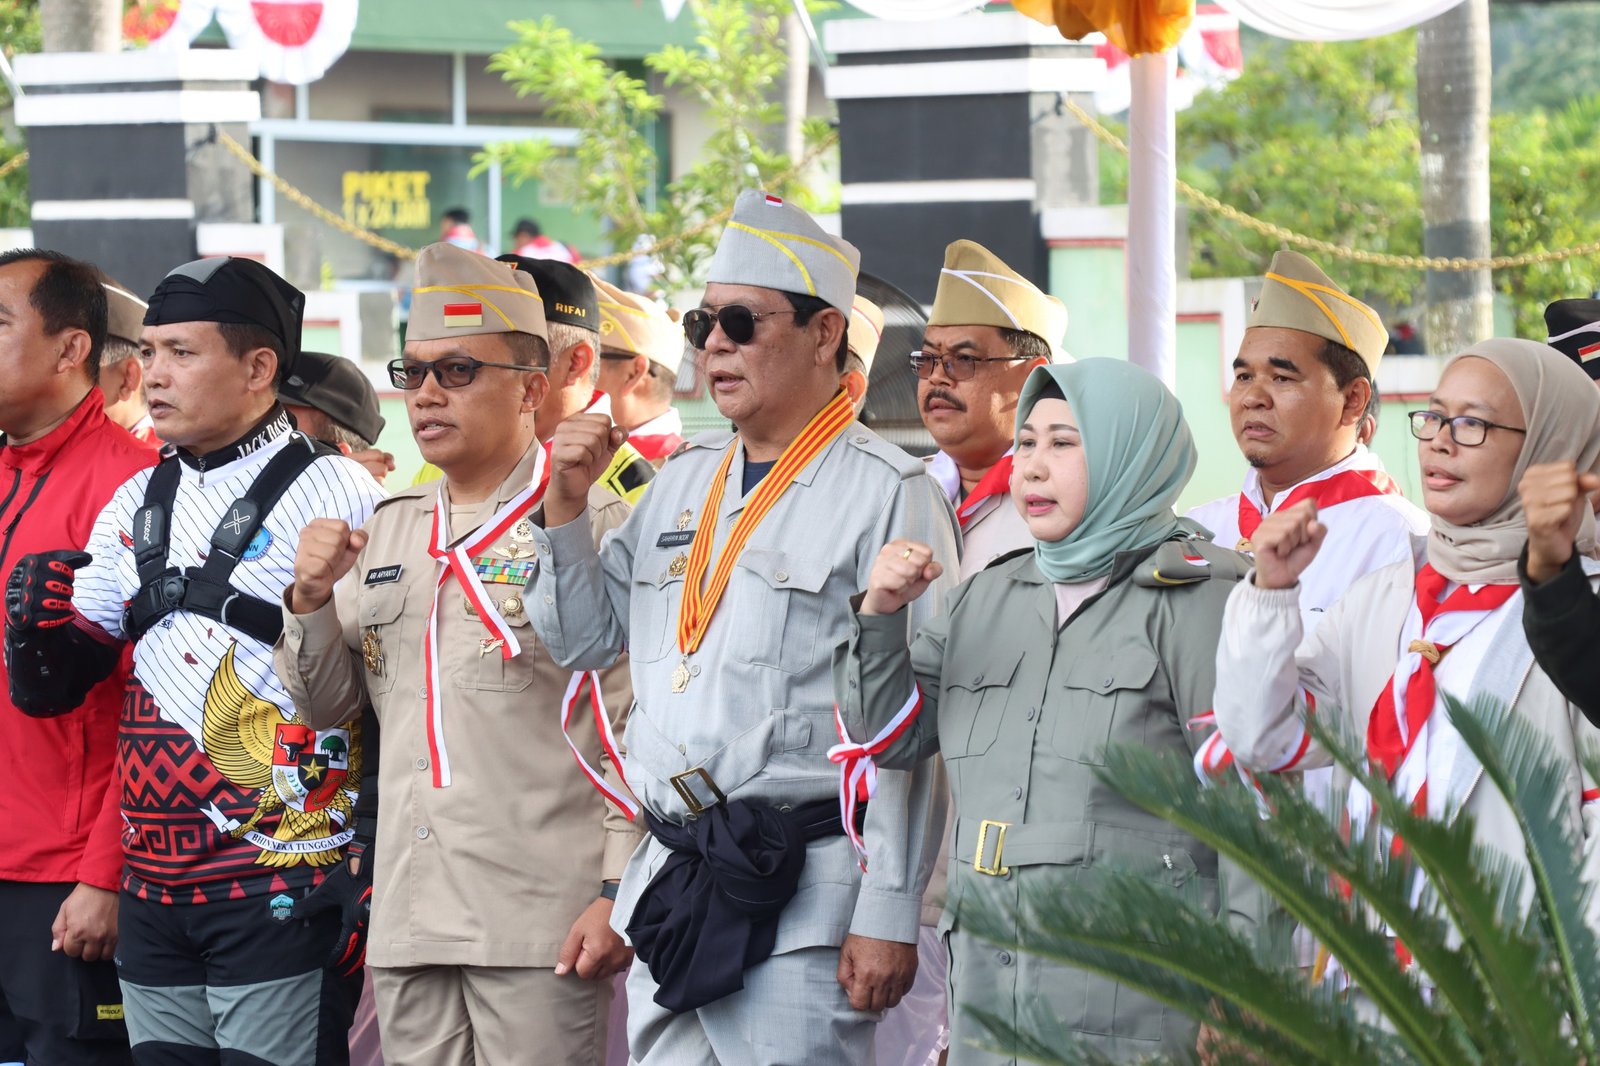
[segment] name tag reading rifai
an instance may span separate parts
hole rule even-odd
[[[396,563],[395,565],[370,569],[367,573],[363,583],[368,586],[398,582],[402,572],[402,565]]]

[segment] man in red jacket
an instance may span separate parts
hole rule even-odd
[[[0,778],[0,1015],[10,1012],[20,1026],[29,1062],[65,1066],[131,1063],[113,954],[117,938],[117,893],[123,861],[122,824],[114,770],[118,725],[129,658],[125,654],[118,669],[91,690],[79,714],[54,718],[30,718],[11,705],[0,685],[0,748],[6,767]],[[156,452],[107,418],[96,375],[108,325],[106,296],[94,267],[53,252],[28,249],[0,254],[0,466],[0,580],[23,555],[85,546],[96,517],[121,483],[156,461]]]

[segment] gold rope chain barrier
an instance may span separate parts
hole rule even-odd
[[[252,153],[225,131],[218,129],[217,135],[219,142],[246,165],[256,177],[266,179],[291,202],[344,233],[403,260],[415,259],[418,252],[369,230],[355,225],[315,201],[308,195],[265,167]],[[592,269],[624,263],[640,256],[649,257],[727,221],[733,213],[730,207],[672,236],[643,249],[625,251],[602,257],[582,260],[580,265]],[[838,132],[832,132],[818,143],[795,165],[775,179],[774,184],[780,186],[801,173],[825,151],[838,142]],[[6,168],[0,168],[0,177],[6,173]],[[6,167],[17,163],[14,159]]]
[[[1250,215],[1219,200],[1181,180],[1175,182],[1178,191],[1195,204],[1254,231],[1290,244],[1319,251],[1334,257],[1386,267],[1461,272],[1487,269],[1498,270],[1600,255],[1600,240],[1556,251],[1547,251],[1478,259],[1411,256],[1382,253],[1347,247],[1304,235]],[[1062,97],[1065,107],[1101,141],[1127,157],[1130,151],[1125,143],[1072,100]]]
[[[0,179],[4,178],[27,162],[30,153],[25,149],[11,158],[11,159],[0,165]]]

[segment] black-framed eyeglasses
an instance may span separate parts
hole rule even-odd
[[[770,316],[797,313],[793,308],[758,312],[739,304],[729,304],[716,309],[696,308],[685,312],[681,320],[685,335],[691,345],[697,350],[704,350],[714,325],[719,325],[728,340],[735,344],[745,344],[753,339],[757,321]]]
[[[452,389],[465,387],[473,381],[479,369],[487,367],[529,372],[545,373],[547,368],[540,366],[486,362],[464,356],[450,356],[438,360],[428,361],[397,359],[386,364],[391,382],[396,388],[407,391],[421,389],[431,371],[442,388]]]
[[[1449,424],[1449,433],[1455,444],[1464,447],[1474,447],[1484,444],[1489,429],[1500,429],[1525,434],[1527,429],[1494,423],[1474,416],[1457,416],[1448,418],[1441,413],[1428,410],[1416,410],[1408,413],[1411,431],[1414,437],[1423,441],[1430,441],[1436,438],[1445,425]]]
[[[936,366],[942,365],[946,376],[953,380],[968,380],[974,377],[979,363],[1026,361],[1027,356],[1014,355],[1002,357],[978,357],[967,355],[936,355],[921,351],[912,351],[909,356],[910,363],[920,379],[930,378]]]

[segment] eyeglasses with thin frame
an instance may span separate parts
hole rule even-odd
[[[474,380],[479,369],[488,367],[527,372],[546,373],[548,368],[540,366],[486,362],[464,356],[449,356],[438,360],[428,361],[397,359],[386,364],[391,382],[396,388],[407,391],[421,389],[431,371],[442,388],[453,389],[465,387]]]
[[[921,351],[912,351],[909,356],[910,363],[920,379],[931,378],[935,366],[942,365],[946,376],[953,380],[969,380],[975,376],[978,363],[1010,362],[1027,360],[1027,356],[1015,355],[1000,357],[979,357],[967,355],[936,355]]]
[[[744,305],[731,304],[716,308],[695,308],[684,313],[681,320],[686,339],[697,350],[704,350],[714,325],[719,325],[727,339],[735,344],[746,344],[753,339],[758,320],[776,315],[798,313],[794,308],[764,311],[755,311]]]
[[[1527,429],[1494,423],[1477,417],[1463,415],[1448,418],[1440,413],[1428,409],[1407,412],[1412,435],[1423,442],[1435,439],[1443,427],[1448,424],[1450,437],[1460,447],[1475,447],[1484,444],[1489,429],[1499,429],[1525,434]]]

